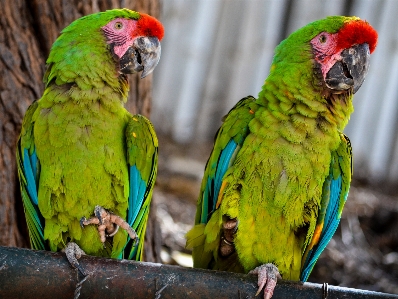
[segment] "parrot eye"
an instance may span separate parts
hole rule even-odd
[[[321,35],[319,39],[320,43],[325,43],[327,41],[327,37],[325,35]]]
[[[114,26],[115,29],[119,30],[123,28],[123,26],[122,22],[116,22]]]

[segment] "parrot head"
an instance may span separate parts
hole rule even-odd
[[[47,69],[44,79],[47,87],[52,82],[58,85],[69,83],[76,83],[79,88],[86,90],[101,86],[105,82],[116,90],[120,88],[120,79],[127,74],[142,72],[141,77],[142,79],[153,71],[160,59],[161,49],[160,43],[164,34],[164,27],[158,20],[151,16],[126,9],[114,9],[85,16],[76,20],[64,29],[52,46],[47,62]]]
[[[160,41],[163,36],[163,27],[159,21],[152,17],[146,14],[140,14],[138,20],[133,19],[119,18],[113,19],[100,29],[102,29],[113,54],[119,62],[120,73],[130,74],[142,71],[141,78],[143,78],[150,74],[159,62],[161,51]]]
[[[330,33],[326,31],[320,33],[311,39],[311,43],[315,61],[319,64],[326,86],[337,92],[353,89],[353,94],[359,89],[363,82],[368,71],[370,54],[374,51],[377,41],[377,32],[366,22],[355,18],[344,22],[340,30],[334,33]]]
[[[279,61],[283,60],[291,62],[302,62],[298,59],[310,60],[312,68],[320,75],[323,87],[327,88],[329,93],[333,93],[337,94],[346,92],[355,93],[361,86],[365,78],[368,71],[370,54],[375,50],[378,36],[376,30],[367,22],[355,17],[332,16],[324,19],[313,22],[298,30],[292,34],[278,46],[276,56]],[[303,55],[296,55],[299,53]]]

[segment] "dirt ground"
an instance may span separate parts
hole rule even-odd
[[[331,241],[320,257],[309,279],[310,282],[321,283],[326,282],[332,285],[363,289],[398,294],[398,196],[388,195],[369,187],[355,180],[351,187],[340,225]],[[162,259],[164,263],[186,266],[192,266],[190,252],[185,247],[185,234],[193,226],[196,209],[196,203],[205,164],[211,150],[212,144],[180,145],[170,142],[170,138],[160,136],[160,143],[159,172],[153,199],[157,205],[157,216],[162,229]]]

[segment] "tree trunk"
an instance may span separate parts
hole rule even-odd
[[[0,0],[1,13],[0,24],[0,226],[2,230],[0,237],[0,245],[9,246],[28,247],[29,243],[27,231],[19,189],[15,157],[15,146],[20,130],[23,117],[29,105],[35,100],[41,97],[43,90],[42,78],[45,70],[45,61],[48,55],[52,44],[58,36],[61,30],[74,20],[84,15],[113,8],[124,7],[158,17],[160,12],[159,0],[82,0],[65,1],[59,0]],[[141,80],[139,75],[131,75],[129,98],[127,108],[130,112],[142,114],[146,116],[150,115],[152,75]],[[147,231],[145,257],[147,261],[160,262],[160,251],[159,226],[156,222],[155,213],[155,207],[152,205]]]

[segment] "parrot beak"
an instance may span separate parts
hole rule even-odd
[[[120,71],[125,74],[131,74],[136,73],[142,71],[141,78],[145,77],[151,73],[159,62],[161,54],[161,47],[158,38],[154,37],[137,37],[134,41],[132,46],[125,53],[120,60]]]
[[[370,56],[369,45],[366,43],[363,44],[359,44],[347,49],[343,50],[341,54],[342,59],[336,62],[329,71],[326,76],[325,82],[328,87],[334,90],[340,91],[344,91],[353,88],[353,93],[356,93],[361,86],[368,72]]]

